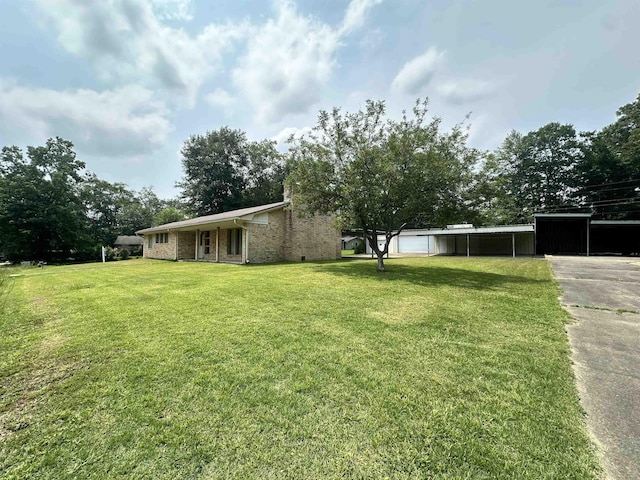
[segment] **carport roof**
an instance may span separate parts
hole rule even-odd
[[[592,213],[535,213],[534,216],[536,218],[588,218],[592,216]]]
[[[640,220],[594,220],[590,223],[593,225],[640,225]]]
[[[449,235],[472,234],[484,234],[507,233],[513,233],[534,232],[534,224],[520,224],[518,225],[507,225],[487,227],[474,227],[464,228],[442,229],[406,229],[401,232],[399,236],[406,236],[415,235],[419,236],[430,235]]]

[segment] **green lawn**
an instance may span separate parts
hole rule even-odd
[[[598,478],[600,471],[586,431],[572,376],[564,324],[568,319],[556,300],[559,293],[546,262],[538,259],[477,259],[433,257],[387,260],[388,274],[379,275],[372,260],[252,266],[134,260],[123,262],[24,270],[4,297],[0,336],[0,478],[239,478],[488,478]]]

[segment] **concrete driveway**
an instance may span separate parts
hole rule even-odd
[[[568,257],[548,256],[551,266],[563,292],[561,302],[577,322],[567,328],[580,398],[587,415],[587,425],[592,435],[601,448],[604,468],[608,478],[619,480],[640,478],[640,258],[600,257]]]

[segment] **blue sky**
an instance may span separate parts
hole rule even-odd
[[[180,149],[187,137],[225,126],[245,130],[251,140],[270,138],[282,142],[290,133],[302,133],[314,124],[318,111],[338,106],[349,112],[362,108],[366,99],[385,100],[392,117],[411,107],[418,97],[429,96],[431,114],[442,118],[446,128],[462,121],[471,112],[470,144],[481,149],[495,149],[511,129],[527,132],[553,121],[572,124],[579,130],[596,130],[614,121],[616,108],[633,101],[640,91],[640,3],[636,0],[576,0],[523,2],[502,0],[386,0],[267,1],[217,0],[0,0],[0,145],[41,145],[52,135],[71,140],[90,171],[107,180],[124,182],[135,189],[150,185],[162,198],[177,194],[173,184],[181,178]]]

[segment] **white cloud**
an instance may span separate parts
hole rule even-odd
[[[363,26],[368,11],[373,7],[382,3],[382,0],[352,0],[348,7],[339,30],[340,35],[347,34]]]
[[[428,84],[442,63],[444,58],[444,52],[440,52],[434,47],[430,47],[426,52],[405,63],[393,80],[391,86],[392,90],[403,93],[415,95],[419,93],[422,88]]]
[[[158,17],[163,20],[170,20],[189,21],[193,19],[191,4],[191,0],[151,0],[154,11]]]
[[[298,14],[293,1],[281,0],[275,4],[275,17],[256,27],[249,37],[246,54],[242,57],[233,72],[233,80],[235,85],[256,111],[258,119],[264,123],[279,121],[288,114],[304,113],[320,99],[322,87],[330,78],[336,65],[335,54],[340,47],[343,36],[362,25],[365,13],[379,1],[375,0],[353,0],[349,6],[342,24],[336,29],[313,18]]]
[[[230,108],[236,103],[236,99],[228,92],[222,88],[216,88],[213,92],[208,94],[204,97],[207,102],[213,107],[218,108]]]
[[[199,89],[206,79],[221,69],[222,57],[231,47],[234,41],[243,38],[247,31],[246,24],[210,25],[194,38],[181,29],[172,28],[162,24],[153,8],[164,5],[166,11],[173,11],[174,17],[183,16],[188,6],[188,2],[154,0],[154,4],[141,0],[116,0],[100,2],[80,2],[73,0],[38,0],[38,4],[47,17],[52,20],[58,32],[58,40],[67,51],[91,61],[102,80],[112,83],[123,82],[134,82],[152,88],[158,88],[167,93],[166,98],[186,98],[190,106],[194,104]]]
[[[318,100],[320,86],[327,81],[334,66],[333,54],[338,47],[338,36],[330,27],[313,19],[298,15],[293,4],[282,0],[278,5],[276,18],[270,19],[263,25],[258,27],[248,42],[248,50],[233,73],[233,79],[235,84],[257,111],[258,118],[265,122],[276,121],[288,113],[301,113]]]
[[[287,142],[290,137],[293,136],[296,138],[300,138],[302,136],[311,132],[312,128],[307,126],[302,128],[292,127],[287,127],[283,129],[275,135],[269,139],[276,142],[280,148],[285,148]]]
[[[0,79],[0,134],[14,143],[35,138],[45,139],[54,135],[72,140],[77,147],[87,153],[92,154],[120,156],[145,154],[161,147],[172,129],[172,125],[167,118],[168,113],[164,103],[153,98],[152,92],[142,87],[132,86],[100,92],[85,89],[62,91],[40,88],[26,88]]]
[[[483,80],[469,79],[464,79],[460,80],[451,80],[437,85],[436,90],[447,102],[454,104],[460,104],[475,101],[489,96],[495,92],[496,88],[495,84]]]
[[[243,22],[221,24],[211,23],[196,35],[165,24],[162,20],[189,20],[193,14],[190,0],[111,0],[88,2],[73,0],[35,0],[47,19],[51,21],[58,35],[58,41],[67,51],[91,62],[102,81],[111,86],[133,83],[158,90],[169,105],[178,106],[185,101],[192,108],[203,84],[224,69],[224,58],[237,44],[246,42],[246,50],[232,70],[232,81],[262,122],[279,120],[287,114],[305,112],[320,99],[322,87],[327,83],[336,67],[336,54],[346,36],[363,26],[367,13],[383,0],[352,0],[346,10],[342,21],[335,28],[313,17],[299,14],[293,0],[274,0],[274,16],[257,25]],[[204,99],[219,105],[230,100],[214,93]]]

